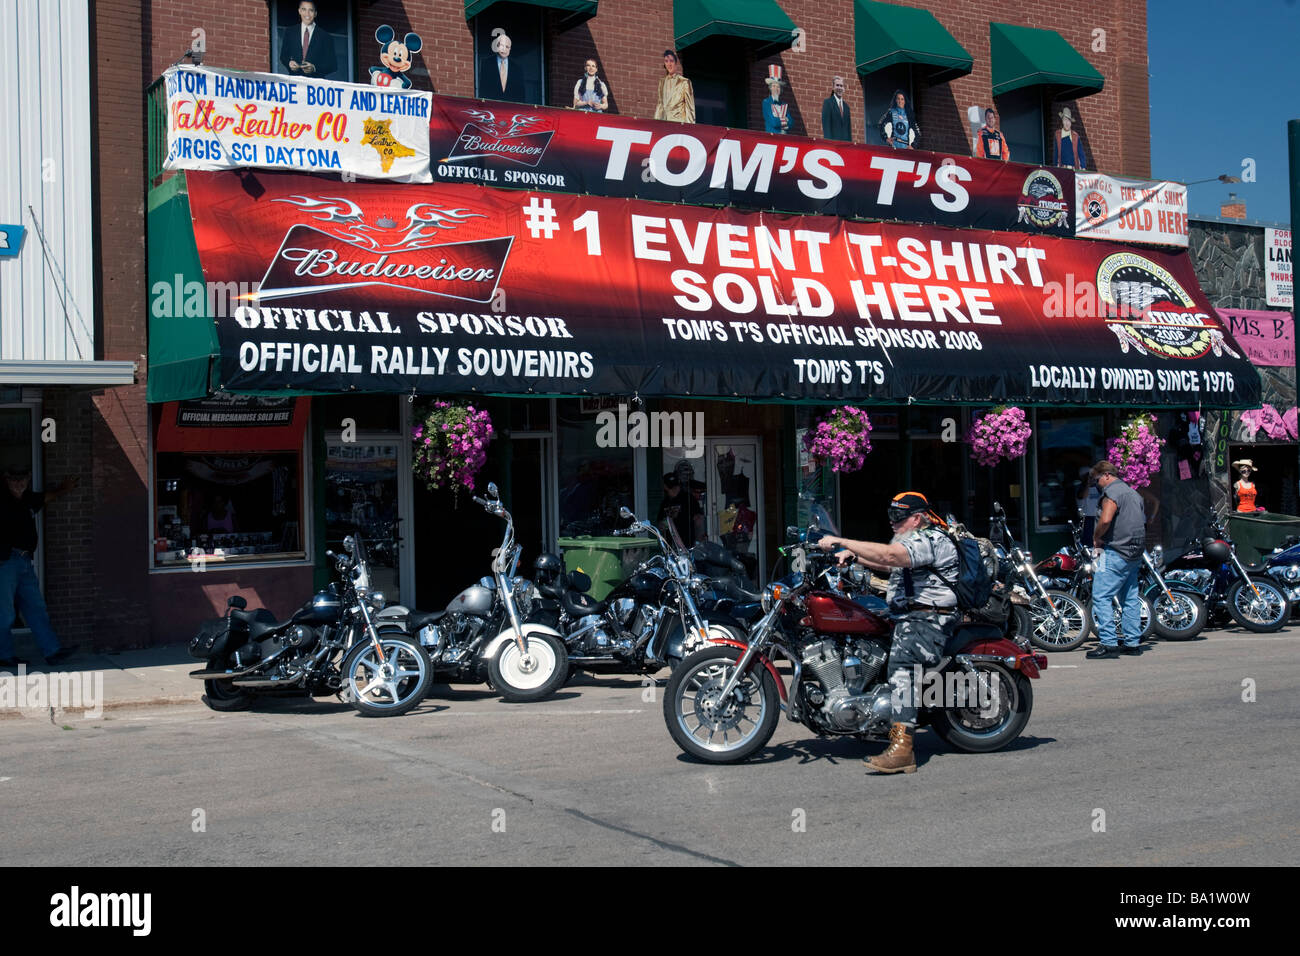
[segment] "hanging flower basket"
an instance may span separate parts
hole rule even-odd
[[[424,482],[428,490],[449,489],[454,493],[474,489],[475,477],[485,461],[487,446],[494,433],[489,414],[472,406],[437,399],[412,429],[413,453],[412,468],[415,477]]]
[[[1124,425],[1118,438],[1111,439],[1107,444],[1106,457],[1117,468],[1120,479],[1135,489],[1151,484],[1151,476],[1160,471],[1160,451],[1166,441],[1156,435],[1156,416],[1148,413],[1140,413]]]
[[[1022,409],[1015,406],[997,406],[974,421],[966,439],[972,447],[971,457],[981,465],[992,467],[1004,460],[1009,461],[1022,457],[1025,453],[1032,430]]]
[[[865,457],[871,450],[869,435],[872,427],[867,414],[857,407],[842,407],[834,410],[831,414],[805,433],[803,441],[806,450],[820,461],[830,464],[832,471],[846,473],[855,472],[863,467]]]

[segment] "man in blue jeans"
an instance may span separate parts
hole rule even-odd
[[[1138,492],[1119,479],[1116,466],[1107,460],[1093,466],[1090,474],[1101,494],[1099,512],[1093,534],[1093,547],[1100,549],[1093,581],[1092,610],[1100,641],[1098,647],[1086,653],[1085,657],[1092,659],[1113,659],[1122,654],[1137,655],[1140,651],[1137,635],[1141,632],[1141,610],[1138,582],[1145,539],[1145,517],[1143,500]],[[1112,601],[1117,596],[1121,599],[1123,631],[1129,643],[1120,643]]]
[[[21,612],[48,664],[57,665],[72,656],[72,651],[61,648],[52,628],[32,561],[37,545],[35,515],[45,504],[77,486],[77,479],[68,479],[43,494],[30,491],[30,471],[22,466],[5,470],[4,487],[0,489],[0,669],[28,663],[15,657],[11,629],[14,622],[16,609]]]

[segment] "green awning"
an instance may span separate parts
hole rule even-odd
[[[864,75],[898,64],[912,65],[931,83],[945,82],[969,74],[973,67],[973,58],[928,10],[869,0],[855,0],[855,48],[857,73]]]
[[[990,23],[990,54],[993,84],[992,93],[996,97],[1015,90],[1035,86],[1047,86],[1059,88],[1053,93],[1057,99],[1068,99],[1099,92],[1104,86],[1104,77],[1056,31],[998,23]]]
[[[599,0],[516,0],[516,1],[554,10],[561,14],[561,23],[566,28],[585,21],[596,15]],[[464,0],[465,16],[467,21],[483,13],[496,4],[500,0]]]
[[[674,32],[677,48],[682,49],[715,36],[739,38],[755,42],[757,55],[767,55],[789,48],[794,42],[795,24],[775,0],[674,0]]]
[[[206,314],[207,295],[194,236],[184,175],[175,175],[149,193],[148,224],[148,279],[149,287],[147,401],[153,403],[206,397],[217,384],[212,378],[217,368],[218,343],[213,319]]]

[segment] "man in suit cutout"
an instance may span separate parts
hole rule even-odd
[[[333,37],[316,24],[317,10],[313,0],[303,0],[298,4],[299,25],[295,27],[286,27],[281,37],[280,64],[283,72],[296,76],[305,76],[315,78],[327,78],[338,68],[334,50]]]
[[[821,121],[823,138],[848,142],[852,142],[852,129],[850,109],[844,98],[845,84],[842,76],[834,76],[833,81],[833,93],[823,101]]]

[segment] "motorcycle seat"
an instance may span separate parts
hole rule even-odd
[[[561,605],[569,615],[576,618],[603,613],[607,607],[607,602],[594,600],[588,593],[572,590],[566,590],[561,597]]]
[[[249,628],[250,641],[258,641],[263,639],[275,631],[292,622],[288,620],[282,622],[276,621],[272,616],[268,614],[269,620],[261,620],[250,623]]]
[[[230,608],[229,615],[231,620],[250,627],[255,623],[270,623],[275,621],[274,615],[265,608],[258,608],[251,611],[242,609]]]
[[[443,618],[447,612],[443,610],[425,612],[417,611],[412,611],[407,620],[408,627],[413,630],[417,631],[431,624],[435,624]]]
[[[743,603],[755,603],[760,602],[762,597],[761,593],[748,590],[733,578],[727,577],[723,578],[714,578],[709,581],[714,590]]]
[[[956,626],[951,634],[945,642],[944,655],[951,656],[961,652],[965,647],[975,642],[985,640],[998,640],[1006,637],[1003,629],[995,625],[978,623],[961,623]]]

